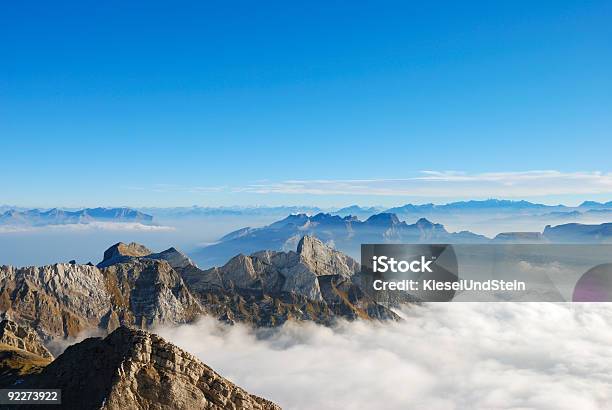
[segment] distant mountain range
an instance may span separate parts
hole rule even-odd
[[[362,243],[411,243],[415,242],[440,243],[478,243],[487,242],[489,238],[466,231],[455,233],[448,232],[443,225],[433,223],[423,217],[413,224],[400,221],[396,214],[388,213],[374,214],[364,221],[352,216],[343,217],[326,213],[321,213],[311,216],[302,213],[292,215],[262,228],[244,228],[227,234],[216,243],[196,251],[192,255],[196,261],[204,266],[218,265],[233,255],[240,253],[247,254],[264,249],[275,250],[286,250],[295,249],[297,242],[305,235],[312,235],[342,251],[357,258]]]
[[[422,218],[455,225],[456,220],[465,228],[477,228],[492,235],[491,226],[503,226],[507,229],[512,226],[515,218],[519,218],[523,225],[543,225],[567,222],[596,223],[607,222],[605,219],[612,215],[612,201],[604,202],[586,201],[577,206],[557,205],[549,205],[520,200],[488,199],[452,202],[444,204],[410,204],[389,208],[377,206],[366,206],[352,205],[340,208],[325,208],[313,206],[280,206],[270,207],[266,206],[248,207],[201,207],[197,206],[172,208],[140,208],[139,210],[160,219],[195,219],[200,218],[233,217],[258,218],[260,222],[266,223],[283,218],[290,214],[305,214],[312,216],[322,213],[344,217],[351,216],[363,220],[380,213],[396,214],[402,220],[415,220]]]
[[[137,222],[145,224],[149,224],[153,222],[152,216],[131,208],[88,208],[77,210],[64,210],[56,208],[45,210],[36,209],[24,210],[11,209],[6,211],[0,215],[0,225],[23,226],[21,225],[35,226],[78,224],[96,222]]]
[[[437,216],[481,214],[502,216],[516,214],[524,216],[563,218],[574,218],[583,215],[600,215],[604,213],[612,213],[612,201],[606,202],[586,201],[578,206],[554,205],[546,205],[522,200],[518,201],[493,199],[451,202],[446,204],[410,204],[389,208],[377,206],[365,206],[353,205],[341,208],[324,208],[313,206],[250,206],[204,207],[200,206],[184,207],[102,208],[89,208],[77,210],[56,208],[47,210],[22,208],[0,204],[0,224],[29,220],[43,222],[47,220],[55,220],[59,223],[74,223],[80,220],[109,220],[118,219],[144,222],[154,217],[173,218],[188,218],[226,216],[265,216],[280,217],[290,214],[302,214],[315,215],[321,213],[342,216],[352,216],[362,219],[381,213],[391,213],[403,217],[417,218],[424,217],[432,219]]]
[[[468,231],[450,232],[441,224],[434,223],[424,217],[411,224],[401,221],[397,214],[383,212],[362,220],[352,216],[343,217],[326,213],[321,213],[311,216],[304,214],[295,214],[261,228],[243,228],[229,233],[221,238],[215,243],[196,250],[191,255],[200,266],[212,266],[221,264],[233,255],[241,253],[248,254],[265,249],[281,251],[295,249],[297,243],[303,235],[311,235],[341,251],[355,258],[359,257],[361,243],[476,243],[503,242],[528,243],[612,242],[612,223],[595,225],[572,223],[553,226],[547,225],[543,232],[503,232],[491,238]],[[529,206],[525,204],[515,204],[519,207]]]
[[[227,216],[271,216],[285,215],[293,213],[317,213],[322,211],[320,207],[306,206],[283,206],[271,207],[267,206],[255,207],[241,207],[237,206],[219,207],[209,207],[193,206],[191,207],[173,207],[169,208],[157,207],[147,207],[139,208],[139,210],[155,217],[174,218],[191,218],[204,217]]]
[[[432,204],[416,205],[409,204],[402,206],[388,209],[384,212],[394,213],[401,216],[421,216],[432,217],[444,215],[456,215],[485,214],[488,216],[497,215],[501,216],[505,214],[526,216],[553,217],[576,217],[594,210],[608,210],[612,211],[612,201],[604,203],[592,201],[586,201],[576,207],[567,206],[562,204],[556,205],[546,205],[522,200],[518,201],[492,199],[487,200],[477,200],[454,202],[441,205]]]
[[[574,243],[593,242],[602,242],[607,243],[612,242],[612,223],[607,223],[596,225],[590,225],[574,223],[570,223],[557,226],[546,226],[544,230],[543,235],[546,239],[552,242]]]

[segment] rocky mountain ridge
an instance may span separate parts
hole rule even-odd
[[[0,266],[0,311],[5,312],[19,324],[32,327],[46,340],[58,337],[73,337],[88,329],[100,329],[111,331],[121,324],[132,324],[147,328],[160,324],[172,324],[189,322],[202,312],[202,308],[186,287],[180,275],[165,260],[142,259],[135,258],[123,260],[101,269],[94,266],[63,263],[37,267],[16,268],[9,266]]]
[[[382,320],[399,318],[392,311],[377,302],[362,289],[358,263],[351,258],[323,244],[319,239],[305,235],[298,244],[297,251],[282,252],[270,251],[259,251],[248,256],[240,254],[224,265],[203,271],[183,270],[183,276],[188,285],[205,305],[217,316],[227,321],[246,321],[261,326],[275,326],[289,319],[310,320],[324,324],[330,324],[338,317],[349,319],[361,318]]]
[[[167,409],[203,409],[218,410],[225,409],[280,410],[279,406],[270,401],[251,394],[221,376],[197,358],[154,334],[141,330],[121,326],[104,338],[90,338],[69,347],[57,359],[34,372],[21,374],[13,382],[26,389],[62,389],[62,408],[72,410]],[[36,408],[32,405],[18,405],[15,409]],[[2,384],[5,388],[11,384]]]
[[[359,264],[351,258],[335,250],[314,237],[304,236],[294,251],[282,252],[262,251],[249,255],[237,255],[222,266],[205,270],[200,269],[186,256],[174,248],[155,254],[142,245],[117,243],[105,251],[103,260],[96,266],[70,263],[33,267],[16,268],[9,266],[0,266],[0,312],[4,312],[20,325],[31,327],[46,341],[56,338],[74,337],[86,330],[109,332],[121,325],[130,325],[148,329],[158,325],[188,323],[205,313],[228,323],[243,322],[259,326],[277,326],[288,320],[308,320],[330,325],[338,318],[355,319],[359,318],[380,320],[399,319],[393,312],[367,295],[360,286]]]

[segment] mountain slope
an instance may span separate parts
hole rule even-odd
[[[45,340],[78,336],[82,331],[95,329],[108,333],[121,325],[132,325],[147,329],[158,325],[188,323],[205,313],[229,323],[244,322],[259,326],[277,326],[288,320],[305,320],[330,325],[336,318],[355,319],[360,318],[377,320],[398,319],[394,313],[371,298],[360,288],[359,264],[351,258],[325,245],[314,237],[304,236],[297,245],[297,251],[282,252],[264,251],[248,256],[238,254],[221,267],[201,271],[187,256],[174,248],[158,253],[153,253],[143,245],[117,243],[104,252],[104,259],[97,265],[59,264],[36,267],[15,268],[10,266],[0,266],[0,312],[4,312],[20,325],[31,327]]]
[[[10,320],[4,320],[0,323],[0,386],[9,386],[28,375],[40,373],[44,367],[50,363],[53,358],[51,354],[42,343],[35,332],[26,327],[21,326]]]
[[[59,264],[36,267],[15,268],[10,266],[0,266],[0,311],[8,313],[11,318],[20,324],[29,325],[46,339],[58,337],[74,337],[86,329],[99,328],[110,331],[122,324],[136,324],[145,328],[159,324],[172,324],[189,322],[202,313],[202,309],[185,284],[180,274],[173,269],[167,261],[142,258],[125,254],[125,250],[134,250],[135,246],[116,244],[104,254],[116,262],[98,267],[87,265]]]
[[[281,408],[271,402],[249,393],[225,379],[195,357],[154,334],[126,327],[120,327],[105,338],[91,338],[70,347],[60,356],[37,375],[25,376],[19,388],[62,389],[62,408],[72,410],[173,409],[245,409],[276,410]],[[22,405],[14,408],[29,408]]]
[[[203,271],[195,268],[178,269],[187,284],[210,314],[228,322],[242,321],[261,326],[276,326],[288,320],[309,320],[324,324],[331,324],[336,318],[355,319],[398,320],[397,316],[390,310],[376,302],[359,287],[359,264],[349,257],[323,244],[319,239],[305,235],[298,243],[297,250],[288,252],[260,251],[247,256],[240,254],[224,265]]]
[[[555,226],[547,226],[544,230],[543,235],[548,239],[555,242],[612,242],[612,223],[607,223],[595,225],[572,223]]]

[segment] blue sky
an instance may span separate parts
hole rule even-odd
[[[201,205],[310,204],[328,206],[356,203],[389,205],[493,196],[570,203],[587,199],[612,200],[611,158],[612,146],[612,3],[608,1],[470,2],[167,2],[12,2],[1,5],[0,17],[0,203],[35,206],[148,205],[154,206]]]

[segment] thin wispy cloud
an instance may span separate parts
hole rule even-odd
[[[230,201],[245,195],[293,195],[390,197],[422,198],[433,201],[437,198],[446,199],[484,199],[493,197],[523,199],[540,197],[565,196],[588,196],[612,194],[612,173],[600,172],[564,172],[556,170],[536,170],[513,172],[496,172],[474,173],[455,171],[424,170],[414,175],[402,178],[334,179],[308,179],[262,180],[244,185],[221,185],[215,186],[199,185],[155,184],[148,186],[124,186],[124,190],[149,192],[154,194],[211,195],[226,197]]]
[[[278,182],[251,184],[234,190],[238,192],[263,194],[299,194],[322,195],[363,195],[386,196],[437,197],[513,197],[518,198],[538,196],[593,194],[603,194],[612,193],[612,173],[592,172],[564,172],[552,170],[541,171],[472,173],[449,171],[422,171],[418,176],[395,179],[352,179],[348,180],[334,179],[290,180]]]
[[[149,191],[157,193],[208,193],[228,191],[230,188],[227,186],[190,186],[171,184],[155,184],[151,186],[124,186],[123,189],[133,191]]]

